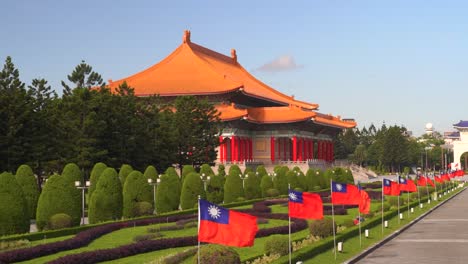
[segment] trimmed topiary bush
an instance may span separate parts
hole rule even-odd
[[[141,201],[143,202],[138,202],[135,204],[134,211],[134,216],[137,217],[151,215],[153,212],[153,205],[150,203],[146,201]]]
[[[145,169],[144,175],[145,179],[152,179],[154,183],[156,181],[158,177],[158,173],[155,167],[151,165]]]
[[[280,195],[279,191],[277,189],[273,188],[269,189],[268,189],[266,193],[266,197],[276,197]]]
[[[108,168],[104,170],[99,178],[95,192],[91,196],[88,212],[89,222],[92,224],[112,220],[116,220],[121,219],[122,215],[123,199],[121,182],[115,169],[111,168]]]
[[[27,203],[27,207],[29,215],[29,219],[34,219],[36,213],[37,203],[39,196],[39,190],[38,186],[37,181],[31,168],[27,165],[22,165],[17,169],[15,177],[17,182],[20,186],[22,190]]]
[[[289,171],[286,174],[288,181],[288,183],[291,189],[295,190],[293,189],[300,187],[298,179],[297,172],[293,170]]]
[[[282,235],[271,235],[265,242],[264,247],[264,251],[266,255],[269,255],[278,254],[281,256],[287,255],[289,252],[289,247],[288,249],[289,241],[288,236]]]
[[[36,216],[36,225],[39,230],[50,229],[49,222],[51,216],[60,213],[64,213],[72,217],[72,226],[79,225],[81,220],[81,197],[76,197],[75,193],[77,189],[71,182],[70,180],[60,175],[55,174],[49,177],[43,189],[38,201]]]
[[[107,165],[101,162],[99,162],[94,165],[90,175],[90,184],[91,184],[88,190],[88,194],[87,195],[88,199],[88,203],[89,205],[89,201],[93,193],[96,189],[99,178],[104,171],[107,167]]]
[[[196,173],[196,172],[195,168],[191,165],[184,165],[182,168],[182,170],[181,179],[182,185],[185,180],[185,178],[188,174],[192,173]]]
[[[161,176],[159,185],[157,186],[156,197],[156,212],[159,214],[169,212],[175,210],[171,204],[172,203],[171,198],[172,197],[174,193],[171,187],[170,180],[169,176],[165,174]],[[178,202],[179,198],[177,198]]]
[[[333,235],[333,224],[334,224],[331,218],[324,218],[320,220],[315,220],[310,223],[310,232],[312,236],[317,236],[323,238]],[[336,229],[336,222],[335,224],[335,231]]]
[[[232,248],[226,246],[211,244],[203,245],[200,249],[200,263],[213,263],[234,264],[239,264],[241,263],[239,254]],[[198,263],[198,255],[196,254],[193,259],[194,259],[194,263]]]
[[[68,228],[72,226],[72,217],[64,213],[59,213],[54,215],[49,219],[49,228],[52,229],[59,229]]]
[[[224,180],[223,176],[215,175],[216,176],[211,176],[210,180],[208,181],[207,190],[206,196],[208,201],[218,204],[223,202],[224,196]]]
[[[200,179],[200,175],[195,172],[187,174],[182,186],[182,190],[180,200],[180,205],[182,210],[191,209],[195,207],[198,203],[198,196],[205,197],[204,184],[202,180]]]
[[[218,176],[221,176],[223,178],[226,176],[225,167],[223,164],[220,164],[218,167]]]
[[[124,185],[128,176],[133,170],[133,168],[129,165],[127,164],[123,164],[120,169],[118,175],[121,182],[123,186]]]
[[[63,177],[67,180],[68,184],[71,188],[70,187],[70,192],[72,196],[72,203],[68,206],[70,206],[73,212],[79,212],[79,215],[75,214],[69,214],[73,220],[73,226],[79,225],[81,220],[82,202],[82,191],[75,187],[75,182],[78,181],[82,184],[84,184],[82,171],[80,169],[75,163],[68,163],[64,168],[61,175]]]
[[[319,190],[321,189],[321,185],[320,181],[319,172],[312,169],[308,169],[306,175],[306,177],[307,187],[309,191]]]
[[[14,176],[10,173],[5,172],[0,174],[0,236],[29,232],[30,224],[29,218],[28,205],[23,193],[21,186],[17,182]]]
[[[200,168],[200,175],[206,174],[204,175],[207,176],[213,176],[215,175],[213,170],[212,169],[210,165],[206,164],[202,164]]]
[[[165,173],[168,177],[168,184],[170,192],[166,195],[168,195],[168,201],[170,204],[170,208],[173,210],[179,210],[181,191],[182,187],[182,183],[179,176],[176,171],[173,167],[169,167],[166,171]]]
[[[261,191],[262,198],[263,197],[271,197],[269,196],[268,196],[267,191],[274,188],[273,182],[271,177],[267,175],[264,175],[261,179],[260,187]]]
[[[286,174],[289,170],[288,167],[284,166],[282,166],[280,167],[275,169],[276,176],[273,178],[273,182],[275,189],[277,189],[279,191],[280,195],[287,195],[288,193],[288,179],[286,175]]]
[[[246,175],[247,177],[244,181],[244,189],[245,199],[249,200],[262,197],[261,196],[261,194],[260,181],[258,177],[256,177],[255,173],[251,172]]]
[[[148,183],[141,172],[137,171],[132,171],[127,177],[123,189],[123,218],[130,218],[138,216],[135,214],[137,205],[140,202],[147,202],[151,205],[153,202],[153,192],[152,187]]]
[[[240,177],[240,170],[238,166],[237,165],[233,165],[230,169],[224,185],[224,203],[229,203],[234,202],[236,201],[238,197],[244,197],[243,183],[241,178]]]

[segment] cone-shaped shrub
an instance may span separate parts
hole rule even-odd
[[[152,186],[148,184],[147,179],[145,179],[142,173],[138,171],[132,171],[127,177],[123,189],[123,218],[131,218],[137,216],[136,212],[137,208],[137,204],[140,202],[147,202],[153,205],[153,191]]]
[[[122,215],[123,199],[121,182],[115,169],[111,168],[107,168],[102,173],[97,183],[96,189],[91,196],[88,212],[89,221],[91,224],[105,221],[121,219]]]
[[[189,173],[196,172],[195,168],[191,165],[185,165],[182,167],[181,182],[183,183],[185,179],[185,178]]]
[[[267,175],[264,175],[261,180],[260,186],[261,190],[261,193],[262,197],[268,197],[268,195],[267,193],[269,189],[273,189],[274,187],[274,185],[271,177]]]
[[[206,164],[202,164],[202,166],[200,168],[200,175],[206,174],[204,175],[206,176],[211,176],[215,175],[213,170],[212,169],[210,165]]]
[[[261,197],[260,180],[256,176],[254,172],[248,172],[247,177],[244,182],[244,185],[245,199],[249,200],[252,199],[259,198]]]
[[[308,191],[308,187],[306,178],[303,172],[302,171],[298,171],[298,180],[299,186],[302,190],[303,191]]]
[[[204,182],[200,179],[200,175],[195,172],[187,174],[183,183],[180,201],[180,205],[183,210],[187,209],[191,209],[197,206],[198,200],[198,194],[203,198],[205,196],[204,187]]]
[[[278,190],[281,196],[282,195],[287,195],[288,193],[288,179],[286,175],[286,174],[289,170],[288,167],[284,166],[278,168],[275,168],[276,175],[273,180],[274,186],[274,188]]]
[[[264,175],[268,175],[268,173],[263,165],[261,165],[257,167],[256,172],[258,173],[257,175],[259,176],[260,180],[262,179]]]
[[[157,182],[156,181],[158,177],[158,173],[155,167],[151,165],[147,167],[143,175],[144,175],[145,179],[152,179],[153,182]]]
[[[88,198],[90,198],[95,190],[100,176],[107,167],[107,165],[101,162],[99,162],[94,165],[90,175],[90,181],[91,185],[88,190]]]
[[[246,175],[249,173],[253,172],[254,171],[250,168],[249,167],[245,168],[245,169],[243,174]]]
[[[226,180],[224,186],[224,203],[230,203],[234,202],[240,197],[244,197],[243,183],[241,178],[240,177],[241,173],[239,167],[236,165],[234,165],[230,167],[228,177],[227,175]]]
[[[323,189],[330,188],[330,178],[329,178],[326,176],[324,171],[320,170],[316,170],[316,173],[319,178],[320,187]],[[318,171],[318,175],[317,173]]]
[[[218,167],[218,175],[224,178],[226,176],[225,167],[223,164],[220,164]]]
[[[168,183],[170,192],[167,194],[170,205],[171,210],[177,210],[179,209],[182,184],[180,180],[179,176],[176,171],[173,167],[169,167],[166,171],[165,173],[168,178]]]
[[[298,176],[297,177],[297,172],[293,170],[289,171],[286,174],[290,188],[294,190],[295,189],[299,187]]]
[[[49,221],[52,216],[59,213],[64,213],[72,217],[72,225],[75,226],[80,224],[81,216],[81,197],[77,199],[74,194],[77,189],[70,181],[70,180],[63,176],[56,174],[50,177],[49,177],[43,189],[38,201],[36,217],[36,225],[39,230],[48,229],[49,227]],[[76,206],[77,203],[80,206]]]
[[[127,176],[133,171],[133,169],[130,165],[126,164],[123,164],[120,169],[119,172],[119,178],[123,186],[125,184]]]
[[[70,204],[71,210],[75,212],[79,212],[79,215],[66,213],[71,216],[73,225],[79,225],[81,220],[82,212],[82,190],[75,187],[75,182],[78,181],[83,185],[83,176],[82,172],[78,166],[74,163],[68,163],[64,168],[61,175],[63,177],[68,181],[68,186],[70,186],[70,192],[72,195],[72,203]]]
[[[223,177],[219,175],[214,175],[216,176],[209,176],[211,177],[207,184],[207,200],[213,203],[214,203],[218,204],[223,202],[224,196],[224,188],[223,190],[224,184],[224,179]]]
[[[29,219],[35,219],[38,197],[39,199],[39,190],[36,179],[31,168],[27,165],[22,165],[17,169],[15,177],[17,182],[22,189],[25,199],[26,199],[29,216]]]
[[[173,193],[171,189],[170,180],[168,175],[164,174],[165,175],[161,175],[159,185],[157,186],[156,197],[156,210],[157,214],[159,214],[169,212],[174,210],[171,205],[171,197],[170,197]]]
[[[342,182],[341,179],[337,179],[337,178],[333,169],[328,169],[324,172],[323,176],[328,183],[327,186],[331,185],[329,184],[330,180],[332,180],[338,182]]]
[[[320,174],[318,170],[316,171],[312,169],[308,169],[306,176],[307,187],[309,191],[317,191],[322,189],[321,182],[320,183],[321,178],[319,174]]]
[[[344,174],[345,182],[352,184],[354,184],[354,178],[352,172],[349,168],[345,168],[344,170]]]
[[[11,173],[4,172],[0,174],[0,236],[29,232],[30,225],[27,201],[26,201],[21,187]]]

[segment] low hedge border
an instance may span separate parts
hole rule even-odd
[[[148,252],[170,248],[189,246],[198,244],[198,240],[197,236],[190,236],[192,237],[172,238],[145,241],[121,246],[116,248],[91,251],[64,256],[50,262],[54,264],[93,263],[118,259]],[[266,229],[262,229],[257,232],[256,238],[261,237],[269,236],[273,234],[289,234],[289,226],[280,226]],[[307,221],[300,219],[291,219],[292,224],[291,229],[292,233],[306,229],[308,226]],[[288,220],[288,214],[275,214],[255,213],[254,215],[258,217],[283,220]]]

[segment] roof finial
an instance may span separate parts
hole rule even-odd
[[[184,32],[183,39],[183,43],[190,43],[190,37],[191,33],[190,30],[185,30]]]
[[[231,49],[231,57],[236,63],[237,61],[237,57],[236,50],[235,49]]]

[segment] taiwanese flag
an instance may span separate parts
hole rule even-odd
[[[443,181],[450,181],[450,176],[449,178],[448,174],[443,174],[441,178],[442,178]]]
[[[323,204],[320,195],[313,193],[302,192],[291,190],[289,190],[289,201],[288,205],[289,209],[289,216],[292,217],[306,219],[323,219]]]
[[[433,187],[435,187],[434,182],[428,177],[426,177],[426,182]]]
[[[420,186],[425,186],[427,185],[426,178],[423,176],[419,176],[418,180],[417,181],[417,185]]]
[[[257,221],[256,217],[224,208],[205,200],[199,199],[199,222],[198,241],[231,246],[243,247],[252,246],[254,243],[254,239],[258,230]]]
[[[368,214],[370,210],[370,206],[371,200],[367,192],[362,189],[360,185],[358,185],[358,188],[360,193],[361,199],[359,205],[359,212],[364,214]]]
[[[400,188],[398,183],[392,181],[387,179],[383,179],[383,189],[384,195],[397,196],[401,195],[400,194]]]
[[[410,179],[406,179],[402,177],[399,177],[399,185],[400,191],[415,192],[417,191],[417,188],[413,181]]]
[[[435,181],[439,183],[443,183],[444,182],[443,179],[437,176],[434,176]]]
[[[361,200],[361,195],[357,186],[349,184],[344,183],[340,183],[334,182],[332,180],[332,204],[358,205],[360,204]]]

